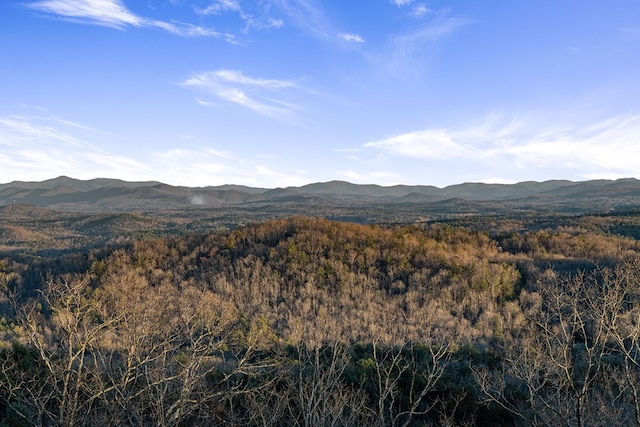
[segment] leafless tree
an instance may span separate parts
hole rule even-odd
[[[412,423],[415,417],[427,414],[437,404],[437,399],[428,400],[429,393],[436,391],[437,384],[446,370],[450,366],[452,359],[451,342],[438,342],[431,333],[425,333],[423,341],[418,343],[407,341],[400,345],[387,345],[374,341],[372,348],[371,367],[373,371],[373,381],[375,386],[377,417],[377,424],[381,426],[407,426]],[[425,330],[430,330],[429,325],[425,325]]]
[[[521,303],[529,323],[518,334],[505,338],[498,353],[502,366],[498,369],[485,369],[474,367],[475,376],[485,402],[490,402],[508,411],[525,424],[538,425],[594,425],[606,420],[614,424],[629,424],[629,399],[624,397],[629,389],[636,409],[635,389],[637,369],[632,368],[637,324],[626,308],[628,297],[628,281],[621,272],[613,273],[608,269],[597,268],[589,273],[582,272],[572,277],[562,277],[549,270],[538,285],[539,297],[534,307],[527,307],[535,297]]]
[[[351,360],[348,350],[345,346],[335,343],[320,346],[310,347],[301,343],[296,349],[297,357],[292,367],[290,378],[290,387],[292,394],[290,398],[289,412],[292,420],[295,424],[307,427],[318,426],[346,426],[367,423],[371,416],[365,409],[365,395],[358,389],[350,386],[344,382],[344,372]]]

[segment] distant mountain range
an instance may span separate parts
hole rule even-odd
[[[409,205],[431,206],[440,210],[450,210],[454,212],[497,211],[501,209],[530,211],[589,212],[609,211],[613,209],[640,209],[640,181],[632,178],[615,180],[595,180],[576,182],[561,180],[538,182],[531,181],[514,184],[497,184],[467,183],[445,187],[397,185],[393,186],[359,185],[341,181],[308,184],[304,186],[270,189],[233,185],[202,187],[173,186],[157,182],[131,182],[114,179],[104,179],[80,180],[62,176],[57,178],[40,182],[26,182],[16,181],[0,185],[0,206],[15,204],[27,204],[65,211],[116,212],[129,211],[153,211],[167,209],[204,208],[220,208],[238,206],[255,206],[280,204],[332,206]]]

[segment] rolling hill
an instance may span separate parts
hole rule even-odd
[[[28,182],[16,181],[0,185],[0,206],[15,204],[26,204],[63,211],[106,212],[151,211],[192,208],[227,208],[232,207],[255,208],[262,206],[298,206],[312,208],[316,206],[348,207],[359,206],[415,206],[439,211],[448,210],[452,213],[478,212],[483,213],[497,213],[502,211],[555,212],[575,213],[586,212],[606,212],[616,209],[640,209],[640,181],[631,178],[615,180],[596,180],[577,182],[562,180],[508,184],[465,183],[441,188],[425,185],[412,186],[402,185],[391,186],[359,185],[341,181],[314,183],[305,186],[270,189],[231,185],[200,187],[173,186],[158,182],[132,182],[105,178],[82,180],[62,176],[57,178],[40,182]]]

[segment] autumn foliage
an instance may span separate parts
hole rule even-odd
[[[6,256],[1,265],[0,285],[4,294],[0,383],[0,420],[8,425],[454,425],[559,425],[640,424],[640,301],[637,240],[597,228],[567,227],[551,230],[483,230],[440,223],[403,226],[359,225],[306,217],[292,217],[248,225],[224,232],[198,232],[135,240],[66,257],[68,263],[43,262],[30,265],[20,258]]]

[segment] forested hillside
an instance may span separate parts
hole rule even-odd
[[[441,188],[421,185],[412,186],[398,185],[385,187],[376,185],[360,185],[342,181],[319,182],[302,186],[270,189],[231,185],[212,187],[193,187],[173,186],[158,182],[131,182],[106,178],[82,180],[62,176],[40,182],[26,182],[16,181],[0,185],[0,207],[20,203],[52,208],[58,211],[105,213],[142,211],[153,212],[209,209],[278,210],[285,210],[317,214],[319,206],[334,209],[356,208],[362,211],[380,211],[383,206],[406,211],[415,216],[418,212],[432,216],[436,216],[474,212],[486,214],[538,212],[588,213],[635,209],[639,208],[640,181],[632,178],[612,180],[593,180],[576,182],[560,180],[539,182],[531,181],[509,184],[464,183]]]
[[[134,238],[47,257],[27,252],[4,250],[0,263],[2,362],[0,376],[0,420],[7,425],[480,425],[640,425],[640,280],[636,216],[558,219],[553,227],[510,219],[389,226],[356,224],[306,217],[275,219],[223,231],[203,231]],[[5,226],[5,235],[26,232]]]

